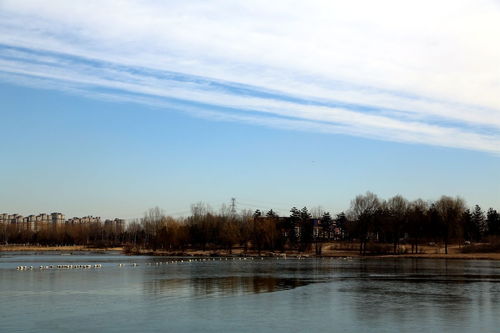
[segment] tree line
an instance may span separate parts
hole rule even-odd
[[[236,247],[256,251],[284,251],[293,250],[306,252],[312,250],[321,255],[323,243],[335,241],[358,244],[360,254],[379,252],[400,253],[404,251],[419,252],[419,247],[430,242],[442,244],[448,254],[448,245],[452,243],[463,244],[488,241],[491,237],[500,236],[500,216],[496,209],[490,208],[485,212],[477,205],[472,209],[467,208],[463,198],[444,196],[435,201],[415,200],[411,202],[400,195],[384,200],[370,192],[354,197],[349,209],[334,216],[319,208],[310,209],[293,207],[286,216],[280,216],[272,209],[267,211],[255,210],[244,210],[238,213],[224,205],[217,213],[204,203],[193,204],[189,217],[174,218],[165,214],[158,207],[148,210],[142,218],[132,221],[124,228],[116,228],[99,223],[50,226],[37,231],[20,229],[14,225],[4,225],[0,227],[0,241],[6,243],[52,245],[82,245],[98,247],[125,246],[129,248],[171,251],[198,250],[226,250],[230,252]]]
[[[411,246],[412,253],[417,253],[420,244],[431,242],[438,242],[444,245],[445,253],[448,254],[448,246],[452,241],[462,245],[474,242],[488,241],[490,237],[500,235],[500,217],[497,211],[491,207],[485,214],[478,204],[472,210],[466,207],[464,200],[459,197],[442,196],[438,201],[424,201],[420,199],[409,201],[399,194],[387,200],[381,200],[374,193],[368,192],[363,195],[358,195],[351,203],[349,214],[348,233],[350,238],[358,238],[360,247],[360,253],[367,254],[369,242],[386,243],[391,243],[393,247],[392,252],[397,254],[400,250],[400,243],[403,241]]]

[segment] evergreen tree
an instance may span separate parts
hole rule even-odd
[[[307,208],[308,207],[303,207],[300,212],[300,230],[301,250],[303,251],[308,250],[313,240],[314,224],[313,220],[310,218],[312,217]]]
[[[462,220],[464,232],[464,240],[467,241],[473,241],[477,240],[476,236],[475,227],[470,209],[466,209],[463,214],[462,216]]]
[[[285,227],[288,235],[288,238],[292,246],[295,246],[297,242],[298,238],[297,232],[296,231],[296,227],[300,225],[301,217],[301,213],[296,207],[292,207],[290,211],[290,216],[288,220],[287,218],[287,222]]]
[[[300,212],[296,207],[292,207],[290,211],[291,215],[290,213],[290,218],[297,220],[297,221],[300,220]]]
[[[271,218],[277,218],[279,217],[278,214],[271,209],[266,213],[266,217]]]
[[[311,217],[311,215],[308,210],[307,207],[303,207],[300,212],[300,218],[302,221],[309,220]]]
[[[494,209],[490,208],[487,213],[487,218],[486,220],[488,228],[488,234],[491,235],[499,235],[500,233],[500,216],[498,212]]]
[[[333,220],[329,212],[325,212],[321,218],[321,227],[323,234],[323,238],[330,238],[330,235],[332,230],[333,224]]]
[[[484,235],[487,227],[484,214],[479,205],[476,205],[472,214],[471,218],[473,235],[472,240],[476,241],[480,241],[482,236]]]

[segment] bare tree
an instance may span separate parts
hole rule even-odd
[[[324,212],[324,208],[323,210],[322,206],[316,206],[311,208],[310,213],[312,217],[312,218],[319,219],[323,216]]]
[[[426,202],[421,199],[417,199],[409,204],[408,209],[408,222],[407,229],[409,233],[411,241],[412,247],[412,253],[418,253],[418,249],[419,239],[422,237],[427,224],[428,218],[428,213],[429,206]]]
[[[351,206],[349,211],[350,219],[354,224],[352,232],[359,237],[360,247],[360,254],[366,254],[366,246],[368,239],[370,228],[373,222],[375,215],[381,204],[379,198],[371,192],[366,192],[366,194],[356,196],[354,200],[351,201]]]
[[[393,245],[393,250],[394,254],[398,253],[399,241],[402,231],[405,226],[407,215],[408,205],[408,201],[400,195],[397,195],[389,199],[388,199],[386,203],[389,214],[389,220],[388,218],[389,225],[389,229],[392,235]]]
[[[456,237],[463,238],[463,229],[462,231],[460,220],[465,210],[465,204],[464,200],[458,197],[454,198],[447,196],[442,196],[434,205],[439,218],[440,225],[441,229],[441,236],[444,242],[445,248],[445,253],[448,254],[448,245],[451,238]]]

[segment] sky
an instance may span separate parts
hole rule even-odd
[[[500,67],[500,2],[491,0],[449,1],[208,1],[64,1],[0,0],[0,183],[0,212],[27,214],[60,211],[69,216],[96,215],[105,217],[138,218],[150,207],[159,206],[174,217],[189,214],[190,204],[202,201],[217,209],[235,196],[238,209],[274,209],[285,216],[291,207],[319,206],[334,213],[345,210],[356,195],[370,190],[384,199],[399,194],[411,199],[437,200],[441,195],[462,196],[469,205],[500,208]]]

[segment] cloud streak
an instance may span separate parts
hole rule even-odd
[[[185,111],[197,116],[215,120],[235,121],[287,129],[346,134],[374,139],[477,150],[498,154],[500,150],[500,71],[496,63],[500,56],[500,47],[490,40],[500,32],[500,9],[494,2],[451,2],[441,8],[424,2],[404,8],[397,2],[388,1],[375,7],[371,2],[356,2],[353,6],[335,2],[289,3],[255,3],[249,4],[218,1],[209,5],[196,1],[165,5],[154,2],[131,2],[99,1],[72,2],[4,1],[0,5],[0,79],[13,83],[68,91],[91,97],[146,104],[171,110]]]

